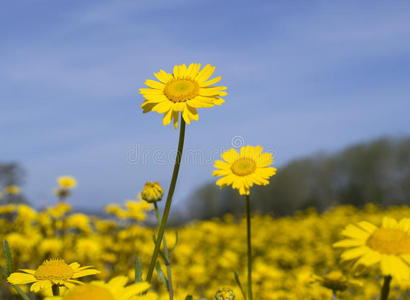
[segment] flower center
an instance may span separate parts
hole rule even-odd
[[[196,97],[199,93],[199,87],[197,83],[191,80],[185,79],[174,79],[167,84],[164,90],[164,94],[172,101],[176,103],[179,102],[185,102]]]
[[[233,173],[239,176],[245,176],[250,174],[254,172],[256,168],[256,164],[255,161],[249,158],[239,158],[232,164],[231,169]]]
[[[367,245],[371,248],[383,254],[394,255],[399,255],[406,254],[410,253],[410,235],[403,231],[398,229],[384,228],[379,228],[369,237],[367,241]]]
[[[105,300],[115,300],[115,299],[110,291],[106,288],[89,284],[85,284],[87,285],[78,286],[74,287],[63,299],[64,300],[88,300],[92,299]]]
[[[74,273],[73,269],[68,265],[66,264],[64,260],[57,259],[53,260],[48,260],[43,262],[37,269],[34,275],[37,279],[42,280],[67,280],[71,278]]]

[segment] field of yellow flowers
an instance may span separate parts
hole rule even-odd
[[[365,220],[379,225],[383,216],[388,215],[398,219],[410,215],[410,209],[406,207],[392,207],[386,211],[371,205],[362,210],[347,206],[337,207],[321,215],[312,210],[301,212],[292,217],[275,218],[270,216],[253,215],[254,271],[254,299],[332,299],[332,284],[347,285],[338,295],[341,299],[378,299],[381,281],[375,270],[370,269],[356,274],[350,271],[349,265],[339,264],[340,251],[331,246],[341,238],[340,232],[347,224]],[[152,212],[146,202],[130,202],[123,208],[113,205],[106,207],[107,211],[112,213],[112,218],[100,218],[72,212],[70,205],[64,202],[39,212],[26,205],[5,205],[0,207],[0,238],[9,242],[15,269],[35,269],[45,260],[51,258],[63,258],[68,263],[75,262],[95,268],[101,272],[83,280],[88,281],[97,279],[104,280],[119,276],[126,276],[132,283],[135,279],[135,265],[140,257],[143,263],[142,271],[146,272],[148,262],[152,254],[154,229],[142,226],[141,221]],[[234,273],[238,272],[241,281],[246,282],[246,219],[236,220],[228,214],[223,220],[195,222],[179,228],[170,229],[166,235],[169,247],[176,245],[170,256],[174,283],[175,299],[185,299],[186,295],[193,295],[194,299],[202,298],[213,299],[216,291],[222,287],[230,287],[239,299],[242,293],[236,285]],[[392,282],[391,299],[405,299],[408,282]],[[168,299],[168,294],[159,277],[154,277],[153,288],[158,294],[158,299]],[[3,280],[2,289],[3,299],[10,299],[10,288]],[[6,267],[6,259],[2,256],[1,265]],[[175,230],[178,234],[177,244],[175,240]],[[341,277],[340,271],[348,277]],[[326,283],[331,287],[326,289]]]

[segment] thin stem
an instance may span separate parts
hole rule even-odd
[[[167,270],[168,281],[168,285],[169,299],[172,300],[173,300],[173,292],[172,279],[171,266],[169,253],[167,245],[165,235],[163,239],[164,247],[164,251],[165,263]],[[161,219],[158,207],[157,202],[154,202],[154,206],[158,222],[158,225],[160,225],[161,221]]]
[[[385,276],[384,279],[383,285],[381,291],[381,300],[387,300],[388,298],[389,293],[390,289],[390,283],[392,279],[392,277],[390,276]]]
[[[53,284],[52,287],[53,296],[59,296],[59,286],[55,284]]]
[[[175,188],[179,171],[183,149],[185,133],[185,122],[181,116],[180,133],[178,147],[174,168],[170,185],[165,206],[159,229],[155,246],[148,272],[146,281],[150,283],[151,282],[153,273],[159,253],[161,244],[164,234],[172,202],[172,198]]]
[[[333,290],[332,293],[332,300],[336,300],[337,298],[336,293],[337,292]]]
[[[252,300],[253,299],[252,286],[252,255],[251,234],[251,215],[250,210],[251,212],[250,205],[250,199],[249,195],[246,195],[246,203],[247,223],[247,246],[248,266],[248,300]]]

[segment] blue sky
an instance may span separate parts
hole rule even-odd
[[[0,116],[1,136],[0,161],[19,161],[28,170],[24,192],[37,207],[55,202],[52,192],[57,175],[72,174],[80,183],[71,200],[78,207],[101,207],[105,204],[134,198],[146,180],[159,180],[164,187],[168,187],[178,134],[172,127],[162,127],[161,116],[155,113],[143,115],[139,107],[143,100],[136,90],[159,69],[170,71],[175,64],[197,62],[214,65],[229,93],[222,107],[199,110],[199,120],[187,128],[186,145],[187,160],[183,163],[175,197],[178,205],[201,184],[212,181],[212,161],[224,150],[231,148],[232,138],[253,145],[259,144],[273,153],[279,167],[294,158],[321,150],[334,151],[352,143],[385,135],[401,136],[410,134],[410,1],[234,1],[184,0],[164,1],[127,0],[93,1],[18,0],[0,2]]]

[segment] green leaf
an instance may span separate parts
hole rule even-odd
[[[28,296],[24,292],[18,285],[11,284],[11,285],[18,293],[21,297],[22,299],[26,300],[30,300]]]
[[[175,230],[175,243],[173,247],[168,251],[170,255],[171,255],[171,254],[175,249],[178,243],[178,237],[179,239],[178,232],[179,231]]]
[[[4,240],[3,243],[3,248],[6,259],[6,267],[7,275],[9,275],[12,273],[13,269],[12,258],[10,249],[7,240]]]
[[[137,282],[141,282],[142,280],[142,259],[140,258],[138,258],[136,263],[135,272],[135,280],[136,284]]]
[[[3,277],[6,278],[8,277],[7,271],[1,266],[0,267],[0,271]]]
[[[187,295],[185,299],[186,300],[193,300],[193,297],[191,295]]]
[[[235,277],[235,280],[242,294],[244,299],[246,300],[247,299],[246,294],[244,290],[240,281],[238,272],[236,270],[234,273]]]
[[[165,255],[163,251],[160,249],[159,253],[162,258],[165,262],[167,265],[168,261],[168,260]],[[153,235],[153,241],[155,245],[157,241],[157,240],[155,235]]]
[[[162,270],[160,264],[158,260],[156,266],[157,273],[160,279],[165,286],[166,286],[167,290],[169,289],[169,286],[167,278],[166,279],[165,275]]]

